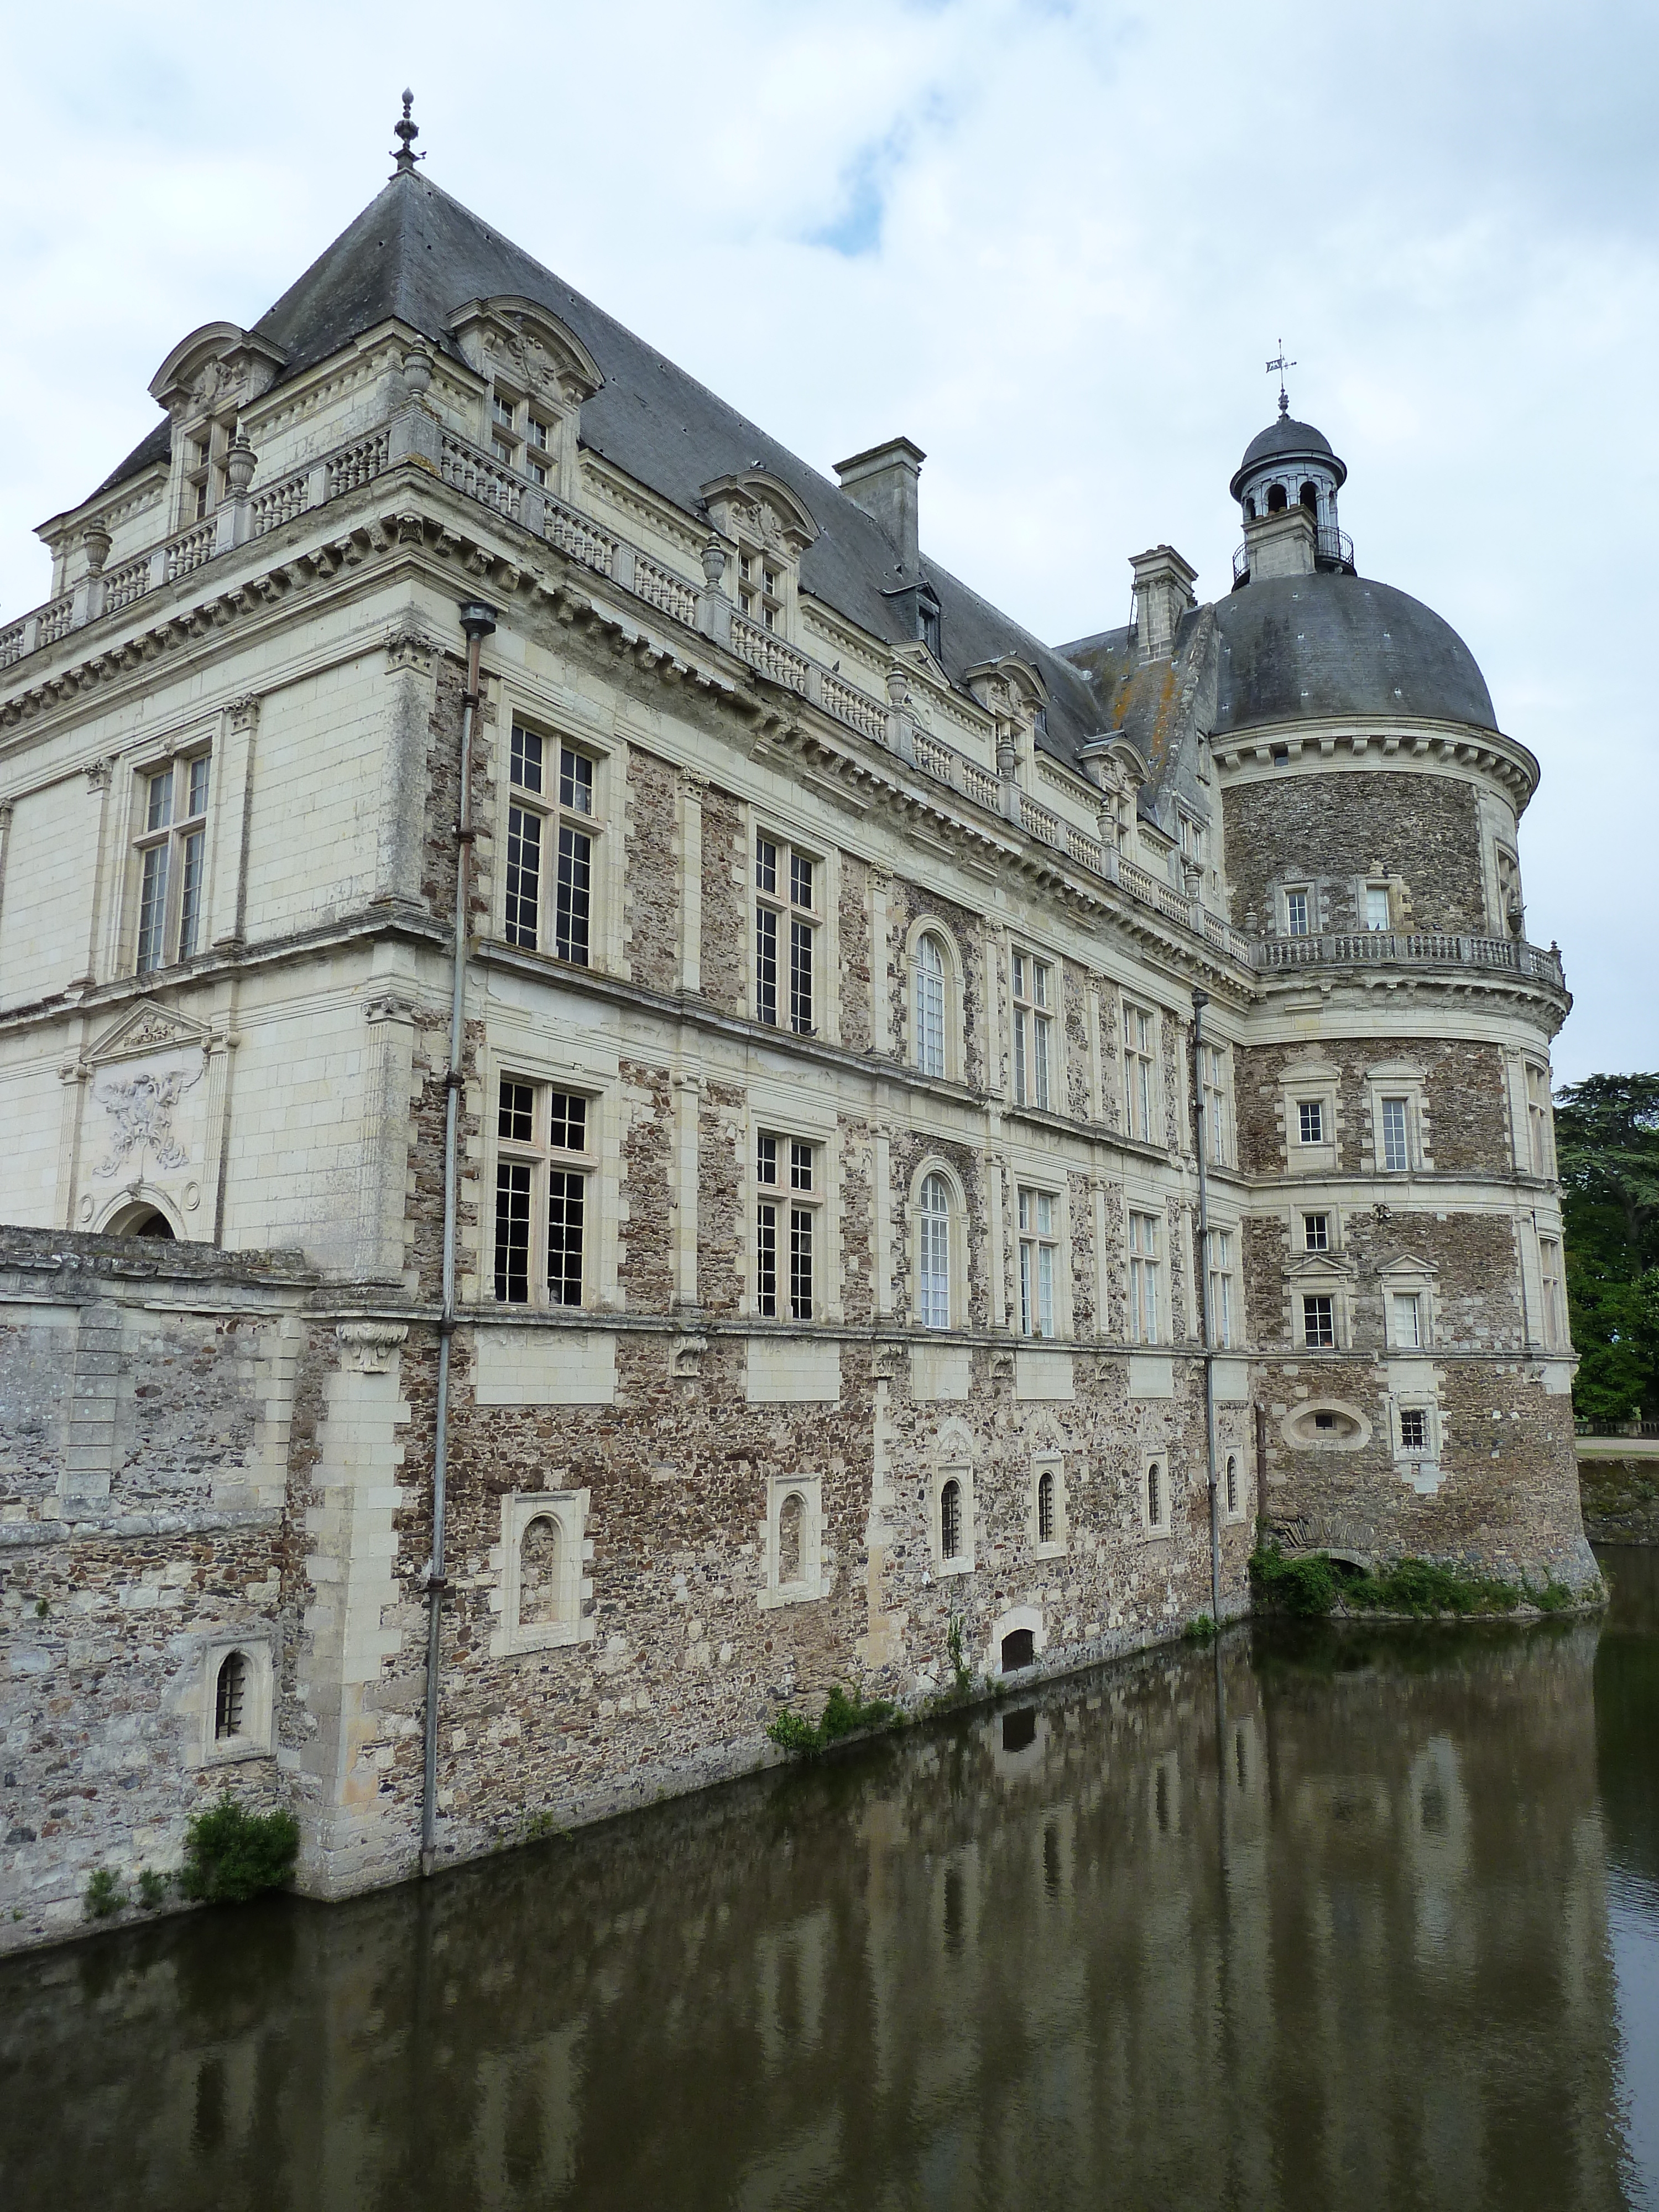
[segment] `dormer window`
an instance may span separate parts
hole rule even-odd
[[[941,611],[939,602],[925,589],[918,598],[918,620],[921,641],[934,659],[942,660],[941,642]],[[1046,710],[1039,710],[1039,728],[1046,728]]]
[[[783,580],[781,570],[760,553],[745,550],[739,554],[738,604],[743,613],[768,629],[775,630],[783,628]]]
[[[234,418],[216,421],[210,418],[189,434],[182,520],[185,521],[204,520],[217,507],[226,490],[225,457],[234,432]]]

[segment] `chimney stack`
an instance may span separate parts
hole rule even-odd
[[[1182,615],[1196,604],[1192,586],[1198,573],[1172,546],[1163,544],[1130,559],[1133,575],[1134,613],[1139,659],[1143,663],[1171,658],[1176,633]]]
[[[900,436],[834,465],[843,492],[885,530],[895,543],[907,581],[914,583],[919,574],[919,473],[926,454],[910,441]]]

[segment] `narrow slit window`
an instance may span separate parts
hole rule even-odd
[[[945,967],[944,953],[939,939],[931,934],[923,934],[918,945],[915,971],[915,1055],[918,1070],[927,1076],[942,1078],[945,1075]]]
[[[947,1562],[952,1562],[962,1557],[962,1490],[960,1481],[951,1477],[942,1486],[939,1501],[939,1539],[941,1558]]]
[[[215,1740],[222,1741],[236,1738],[244,1733],[247,1692],[247,1663],[242,1653],[232,1652],[222,1662],[216,1678]]]
[[[1045,1469],[1039,1475],[1037,1487],[1037,1533],[1039,1544],[1050,1545],[1055,1540],[1055,1510],[1056,1481],[1053,1469]]]

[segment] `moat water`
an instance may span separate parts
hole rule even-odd
[[[283,1899],[125,1930],[0,1969],[0,2205],[416,2212],[416,2208],[986,2208],[1659,2207],[1659,1553],[1623,1548],[1602,1555],[1615,1600],[1605,1620],[1518,1629],[1235,1632],[1218,1652],[1164,1652],[964,1717],[340,1908]]]

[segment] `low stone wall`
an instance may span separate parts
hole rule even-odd
[[[1659,1452],[1632,1452],[1615,1457],[1581,1451],[1578,1463],[1582,1506],[1586,1532],[1591,1541],[1607,1544],[1659,1544]]]

